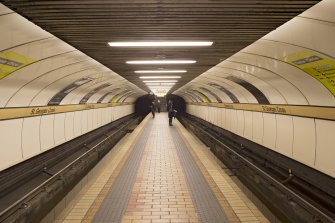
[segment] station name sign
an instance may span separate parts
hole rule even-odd
[[[38,107],[36,108],[32,108],[30,114],[30,115],[34,116],[32,115],[43,115],[55,113],[56,111],[55,107],[45,107],[47,108],[40,107],[42,108]]]
[[[285,108],[284,107],[274,106],[267,106],[263,105],[262,108],[264,112],[275,113],[279,113],[286,114],[287,112]]]

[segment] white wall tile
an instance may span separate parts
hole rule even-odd
[[[217,111],[216,116],[217,124],[216,125],[220,127],[222,126],[222,111],[223,109],[222,108],[218,108]]]
[[[231,116],[231,111],[233,110],[229,109],[226,109],[225,116],[225,121],[226,119],[225,124],[225,129],[229,131],[231,131],[231,121],[232,123]]]
[[[59,113],[61,114],[56,114],[54,120],[54,136],[55,144],[57,145],[61,144],[66,141],[65,134],[65,113]]]
[[[118,118],[118,107],[113,107],[113,116],[114,120],[117,120]]]
[[[239,135],[280,153],[323,172],[331,176],[335,176],[335,164],[333,156],[329,155],[334,153],[332,140],[335,130],[335,122],[323,120],[315,120],[316,126],[315,128],[314,119],[277,114],[265,113],[217,108],[216,112],[210,111],[209,117],[211,118],[213,112],[214,123],[228,130],[235,132]],[[198,117],[204,117],[205,110],[202,108],[205,106],[193,106],[188,110]]]
[[[204,110],[207,109],[203,106],[199,106],[200,118],[201,118],[207,121],[208,119],[206,115],[205,114],[206,111]]]
[[[217,117],[218,109],[220,108],[212,107],[211,106],[212,110],[212,115],[211,120],[212,118],[212,123],[215,125],[217,125],[218,119],[217,121]]]
[[[191,114],[192,114],[191,109],[192,111],[192,105],[186,105],[185,112]]]
[[[197,106],[197,109],[195,109],[195,113],[197,117],[202,118],[203,118],[201,114],[202,114],[202,110],[201,110],[200,106]]]
[[[315,126],[315,124],[314,119],[308,118],[297,117],[293,117],[294,132],[293,147],[293,158],[308,165],[313,167],[315,162],[316,137]]]
[[[98,119],[99,113],[99,109],[94,109],[93,112],[92,128],[93,129],[97,128],[99,126],[98,123],[99,125],[98,121],[99,117]]]
[[[238,130],[238,123],[237,114],[237,110],[231,110],[231,131],[236,134],[237,134]]]
[[[114,120],[117,120],[118,118],[118,106],[114,107],[113,108],[113,116]]]
[[[292,118],[291,116],[283,115],[276,115],[277,133],[276,144],[276,148],[277,152],[278,152],[289,157],[292,157],[293,141],[293,123]]]
[[[203,113],[204,119],[204,120],[209,121],[209,112],[208,109],[209,111],[208,107],[204,106],[202,106]]]
[[[205,120],[205,116],[202,114],[204,113],[203,108],[202,106],[198,106],[198,108],[196,112],[197,112],[197,116],[200,118]]]
[[[129,105],[131,108],[131,113],[135,113],[135,104],[131,105]]]
[[[263,113],[263,123],[264,127],[263,138],[263,146],[276,150],[276,143],[277,127],[275,114]]]
[[[211,117],[213,125],[214,124],[216,124],[216,118],[217,108],[213,107],[212,108],[212,117]]]
[[[40,139],[40,133],[39,135],[40,128],[41,116],[37,116],[37,117],[24,118],[23,120],[22,139],[22,144],[23,158],[25,159],[30,157],[41,152]]]
[[[94,114],[94,110],[88,110],[87,113],[87,130],[90,131],[93,129],[93,124]]]
[[[82,111],[76,111],[74,115],[74,136],[76,137],[80,135],[81,135],[82,131]]]
[[[210,122],[210,114],[211,116],[210,112],[211,114],[211,109],[209,107],[203,106],[203,109],[206,110],[207,116],[206,117],[206,121]]]
[[[214,122],[213,118],[214,108],[212,107],[207,107],[208,111],[208,120],[211,124],[212,123]]]
[[[113,111],[115,110],[111,107],[109,108],[108,109],[108,114],[109,120],[108,118],[109,122],[112,122],[114,119],[113,115],[114,117]]]
[[[1,144],[0,151],[1,156],[0,157],[0,170],[2,170],[18,162],[22,159],[21,140],[22,123],[23,119],[14,119],[12,120],[1,121],[0,124],[0,140]]]
[[[334,157],[335,151],[334,140],[335,126],[335,122],[333,121],[321,120],[316,119],[315,121],[316,125],[316,131],[317,135],[316,144],[316,160],[315,164],[316,168],[325,173],[333,177],[335,177],[335,161]]]
[[[105,108],[96,109],[98,110],[98,115],[97,120],[98,118],[97,123],[97,127],[101,127],[103,123],[104,116],[104,112],[102,112],[106,109]]]
[[[244,113],[244,132],[243,136],[248,139],[251,140],[252,140],[252,131],[253,127],[252,122],[252,112],[250,111],[243,111]]]
[[[102,108],[102,114],[101,125],[104,125],[108,123],[108,108],[104,108],[103,110]]]
[[[197,114],[195,115],[199,116],[199,111],[198,107],[200,106],[194,106],[193,110],[194,114]]]
[[[252,112],[253,121],[252,122],[253,130],[252,128],[253,141],[259,144],[262,144],[263,140],[263,116],[261,112]]]
[[[221,118],[221,122],[220,127],[225,129],[226,123],[226,109],[222,108],[220,114]]]
[[[197,116],[198,118],[199,116],[198,112],[199,110],[197,108],[197,106],[193,106],[193,114]]]
[[[82,134],[87,133],[89,131],[88,128],[88,110],[84,110],[83,112],[82,110]]]
[[[244,118],[244,111],[242,110],[237,110],[237,134],[241,136],[244,136],[244,125],[245,127]]]
[[[55,115],[46,115],[41,117],[40,129],[40,133],[41,147],[42,151],[48,150],[49,149],[55,146],[54,133],[54,119]]]
[[[69,112],[65,114],[65,138],[67,141],[73,139],[75,137],[74,132],[74,120],[75,112]]]

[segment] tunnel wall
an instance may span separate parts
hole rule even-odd
[[[177,112],[177,115],[181,115],[186,111],[186,107],[185,100],[181,97],[177,95],[169,94],[167,95],[166,96],[166,101],[172,100],[173,102],[173,106],[174,110],[178,111]]]
[[[138,98],[137,99],[135,103],[135,110],[136,114],[140,116],[144,116],[151,112],[151,108],[150,107],[153,101],[155,101],[155,99],[154,95],[150,94],[146,94],[148,95],[144,95]]]
[[[56,146],[66,142],[76,137],[91,131],[127,115],[134,113],[134,104],[129,105],[123,105],[112,107],[85,110],[47,115],[0,121],[0,146],[1,150],[0,163],[0,171],[48,150]]]
[[[149,94],[148,94],[138,98],[135,103],[135,110],[137,114],[138,115],[143,116],[148,114],[151,110],[150,106],[153,101],[157,103],[158,98],[153,95]],[[176,110],[178,115],[182,115],[186,110],[186,107],[185,100],[181,97],[177,95],[169,94],[165,96],[165,100],[160,99],[162,104],[163,102],[164,104],[166,100],[166,104],[170,99],[173,101],[173,106],[174,110]],[[161,104],[161,108],[166,105]]]
[[[1,30],[0,53],[0,160],[0,171],[32,157],[83,134],[134,112],[134,100],[146,92],[134,85],[111,70],[57,37],[47,32],[0,3],[0,20]]]
[[[229,58],[224,59],[221,63],[205,72],[173,93],[183,97],[187,103],[187,112],[293,159],[334,177],[335,173],[335,163],[333,159],[335,153],[333,140],[335,129],[335,46],[334,42],[335,30],[335,1],[325,0],[317,4]]]
[[[187,113],[191,114],[220,127],[268,148],[272,150],[311,167],[331,176],[335,177],[335,163],[332,155],[329,154],[334,153],[333,138],[335,126],[335,122],[333,121],[286,115],[240,110],[213,107],[188,104],[187,109]]]

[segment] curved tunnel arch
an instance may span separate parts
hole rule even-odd
[[[201,93],[206,95],[212,102],[215,101],[221,103],[222,101],[222,94],[221,97],[215,92],[215,88],[212,88],[214,87],[203,85],[202,83],[198,83],[190,82],[193,83],[189,86],[192,86],[192,89],[195,89],[201,92]],[[213,90],[214,89],[214,92]]]
[[[320,66],[325,65],[335,66],[333,45],[330,36],[335,33],[335,29],[329,25],[334,23],[335,18],[330,12],[331,6],[325,7],[331,1],[324,1],[314,8],[321,7],[326,11],[325,15],[320,15],[312,8],[301,15],[304,16],[314,17],[318,19],[295,18],[239,52],[217,65],[217,67],[232,69],[262,78],[276,89],[284,99],[283,104],[292,105],[299,105],[308,107],[312,105],[319,106],[334,107],[334,94],[321,83],[322,79],[313,77],[311,71],[287,62],[290,58],[297,57],[296,61],[301,61],[311,55],[316,55],[320,58]],[[244,109],[239,110],[222,108],[216,110],[206,106],[201,106],[193,103],[189,108],[188,112],[206,120],[209,113],[222,112],[226,119],[241,120],[244,128],[240,129],[235,126],[213,122],[219,126],[291,158],[331,175],[335,175],[335,167],[324,155],[330,152],[325,146],[317,142],[328,130],[335,129],[334,122],[311,117],[303,117],[269,113],[254,110],[248,111]],[[224,77],[225,75],[219,72],[214,72],[210,69],[192,82],[185,85],[182,89],[187,89],[195,83],[204,84],[206,80],[210,80],[213,76]],[[330,35],[322,35],[322,43],[316,43],[318,33],[309,29],[311,28]],[[328,165],[322,164],[316,160],[324,160]],[[322,17],[324,21],[316,21]],[[263,128],[256,127],[259,123]],[[307,53],[300,53],[300,59],[298,53],[307,51]],[[174,92],[180,95],[180,90]],[[310,67],[317,66],[311,63]],[[309,134],[308,140],[304,137]],[[326,47],[329,43],[333,46]],[[236,125],[241,125],[239,120]],[[327,20],[332,22],[327,24]],[[240,105],[246,107],[249,105]],[[234,110],[238,112],[233,114]]]
[[[308,10],[232,56],[219,58],[221,62],[185,85],[174,91],[175,94],[184,97],[186,101],[192,102],[187,111],[208,120],[207,114],[217,113],[228,122],[214,123],[225,129],[332,176],[335,174],[334,164],[327,156],[332,145],[328,132],[334,131],[334,120],[316,116],[296,115],[303,113],[284,113],[268,112],[278,107],[288,109],[314,109],[318,112],[325,107],[333,108],[335,104],[334,94],[331,87],[323,83],[321,78],[314,77],[309,71],[300,66],[294,66],[289,59],[304,50],[319,55],[323,61],[333,64],[335,56],[335,47],[333,42],[335,18],[330,6],[331,1],[326,0]],[[0,19],[4,25],[3,40],[0,44],[0,56],[12,51],[27,58],[28,63],[0,79],[0,106],[4,108],[17,107],[31,108],[33,106],[46,106],[51,98],[75,81],[85,77],[95,77],[93,81],[78,87],[61,100],[62,106],[78,106],[84,97],[90,94],[85,103],[102,106],[108,106],[110,101],[121,105],[125,101],[133,102],[138,97],[147,93],[98,62],[30,22],[1,4],[0,9]],[[67,140],[91,130],[86,122],[92,117],[93,109],[75,110],[62,114],[55,113],[37,117],[23,117],[5,120],[2,124],[6,127],[12,127],[19,132],[30,128],[40,134],[35,136],[43,143],[33,143],[35,147],[20,141],[11,147],[20,157],[17,162],[27,159],[33,154],[47,150]],[[71,129],[65,121],[69,119],[76,120],[71,134],[65,137],[66,133],[55,133],[60,129]],[[240,80],[250,83],[263,93],[269,102],[257,100],[256,91]],[[204,101],[199,94],[203,94],[212,102],[219,102],[218,97],[222,102],[220,107],[210,108],[214,103],[207,103],[208,106],[200,105]],[[309,137],[304,141],[301,133],[305,128]],[[105,111],[112,112],[114,107],[104,107]],[[97,88],[107,83],[112,84],[102,89]],[[297,61],[309,58],[302,55]],[[195,108],[204,112],[195,113]],[[325,13],[320,14],[320,6]],[[29,126],[29,122],[39,127]],[[21,153],[29,150],[29,155]],[[17,136],[22,140],[22,134]],[[32,63],[29,58],[35,59]],[[228,108],[226,103],[233,107]],[[204,89],[209,90],[213,95]]]

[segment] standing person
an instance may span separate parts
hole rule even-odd
[[[151,111],[153,119],[154,117],[155,119],[155,110],[156,110],[154,101],[153,101],[150,106]]]
[[[157,102],[157,108],[159,114],[161,109],[161,104],[159,99]]]
[[[168,102],[167,107],[169,122],[169,126],[172,126],[172,119],[174,115],[173,104],[172,100],[170,99]]]

